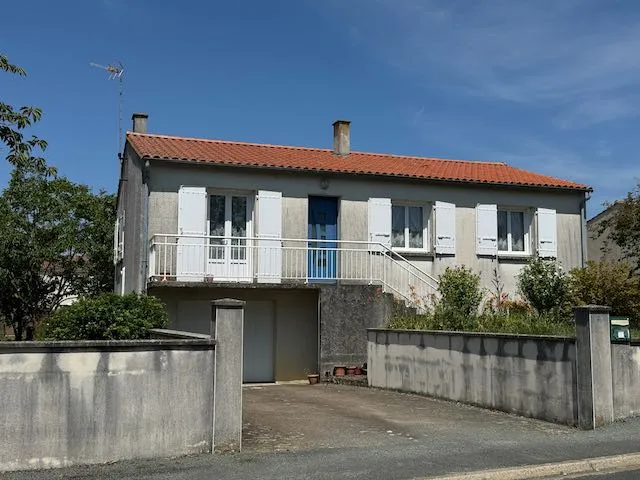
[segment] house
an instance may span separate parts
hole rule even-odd
[[[515,275],[533,254],[556,259],[567,269],[584,264],[586,253],[585,201],[590,190],[587,186],[510,167],[504,163],[448,160],[356,152],[350,151],[350,123],[345,121],[334,122],[334,149],[305,148],[189,138],[148,134],[146,114],[133,114],[133,131],[128,133],[121,166],[116,237],[117,292],[146,291],[165,300],[173,328],[208,333],[211,299],[230,297],[246,300],[244,349],[245,381],[289,380],[303,377],[305,371],[329,372],[334,364],[357,364],[366,360],[366,327],[383,326],[399,303],[421,309],[437,291],[437,277],[445,267],[464,264],[481,273],[483,286],[490,290],[495,270],[509,292],[516,292]]]
[[[625,261],[632,265],[636,265],[636,259],[625,255],[621,247],[609,237],[612,227],[606,223],[613,219],[620,207],[620,203],[614,202],[601,212],[592,218],[587,222],[588,240],[588,259],[596,261],[603,260],[611,262]]]

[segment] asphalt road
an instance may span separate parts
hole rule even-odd
[[[208,479],[243,480],[248,478],[317,480],[342,478],[376,480],[408,479],[489,469],[574,460],[626,453],[640,452],[640,419],[615,424],[593,431],[586,431],[414,395],[358,387],[329,385],[288,385],[244,389],[245,423],[243,452],[235,454],[204,455],[169,459],[129,461],[108,465],[75,467],[61,470],[9,473],[6,478],[19,480],[68,478],[83,479],[116,479],[201,480]]]

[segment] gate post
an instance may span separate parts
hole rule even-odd
[[[237,451],[241,450],[242,434],[242,393],[243,371],[243,341],[244,301],[231,299],[212,300],[211,335],[216,340],[215,351],[212,451]]]
[[[613,422],[614,418],[613,409],[613,397],[609,308],[605,306],[589,305],[574,308],[576,327],[576,353],[578,420],[579,427],[586,429],[593,429]]]

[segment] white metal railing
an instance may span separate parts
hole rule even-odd
[[[315,282],[348,281],[381,285],[385,291],[403,298],[410,304],[419,308],[425,307],[436,292],[438,283],[435,278],[383,244],[361,241],[292,239],[282,238],[229,237],[163,234],[155,234],[150,241],[149,266],[150,281],[258,282],[265,283],[279,283],[283,281]]]

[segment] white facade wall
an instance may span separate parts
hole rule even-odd
[[[149,239],[155,234],[170,234],[178,232],[178,191],[181,186],[205,187],[212,192],[220,189],[237,191],[255,195],[258,190],[282,192],[282,237],[307,239],[308,196],[333,196],[339,199],[338,236],[340,240],[369,241],[368,214],[368,200],[374,197],[389,198],[394,202],[410,202],[432,206],[436,201],[455,204],[455,255],[434,255],[430,252],[405,257],[426,272],[437,277],[446,266],[464,264],[481,274],[483,287],[491,289],[494,268],[498,272],[507,292],[516,293],[516,275],[526,262],[526,258],[478,256],[476,252],[476,208],[479,203],[530,209],[532,214],[539,208],[556,210],[557,246],[557,259],[565,270],[583,265],[583,220],[581,214],[581,204],[584,200],[584,192],[565,191],[554,189],[526,189],[464,184],[442,184],[406,179],[378,178],[359,176],[332,176],[299,172],[263,171],[195,164],[152,162],[149,178]],[[531,229],[533,252],[536,246],[535,220]]]

